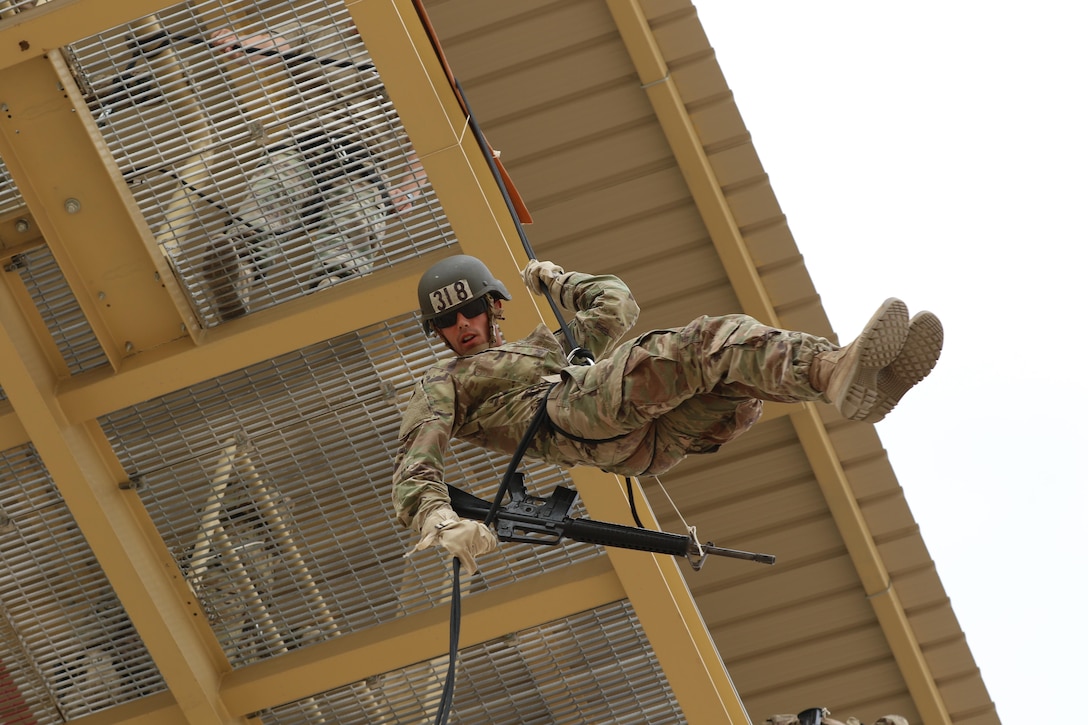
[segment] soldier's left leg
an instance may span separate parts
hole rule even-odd
[[[836,349],[825,338],[768,327],[745,315],[699,318],[682,328],[649,332],[620,346],[613,354],[582,373],[577,380],[564,380],[554,392],[549,403],[549,416],[563,431],[588,439],[603,439],[637,430],[671,411],[695,396],[712,393],[739,401],[749,399],[794,402],[820,399],[821,393],[812,386],[808,375],[815,354]]]
[[[746,432],[758,421],[762,412],[762,400],[716,393],[696,394],[654,422],[652,441],[653,445],[651,462],[641,474],[654,475],[666,472],[690,454],[715,453],[722,445]]]

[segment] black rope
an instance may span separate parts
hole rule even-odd
[[[477,120],[472,111],[460,82],[455,79],[456,88],[464,104],[469,125],[477,142],[500,189],[509,212],[515,223],[523,248],[530,259],[537,259],[518,216],[511,197]],[[558,305],[552,297],[549,291],[545,286],[544,294],[572,353],[578,352],[585,359],[592,362],[592,354],[577,345]]]
[[[636,508],[632,479],[630,476],[625,477],[627,492],[631,513],[636,526],[640,528],[645,528],[639,517]]]
[[[502,479],[498,490],[490,508],[483,522],[485,526],[490,526],[498,512],[502,500],[505,496],[513,476],[527,448],[546,415],[548,395],[546,393],[539,405],[537,410],[510,461]],[[553,383],[548,389],[549,393],[554,386]]]
[[[453,558],[453,597],[451,603],[450,630],[450,659],[437,718],[434,725],[445,725],[453,706],[456,652],[460,625],[459,559]],[[499,188],[520,236],[524,250],[531,260],[537,258],[524,231],[512,200],[476,119],[471,110],[459,81],[455,80],[456,87],[464,103],[469,124]],[[490,508],[483,522],[486,527],[491,525],[509,488],[510,483],[525,452],[547,414],[547,394],[545,394],[506,469]],[[550,292],[545,287],[544,294],[559,324],[572,356],[577,352],[587,361],[592,362],[590,352],[580,349]],[[548,387],[549,392],[554,385]]]
[[[460,574],[461,560],[454,556],[452,566],[452,586],[450,610],[450,640],[449,661],[441,698],[434,725],[445,725],[452,710],[454,695],[455,672],[459,641],[461,613]]]

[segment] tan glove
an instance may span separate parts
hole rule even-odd
[[[526,266],[522,272],[523,279],[526,286],[533,294],[543,296],[546,288],[558,302],[561,285],[559,281],[560,276],[564,274],[564,269],[549,261],[540,261],[533,259]]]
[[[493,531],[478,521],[461,519],[447,503],[441,503],[427,514],[420,528],[421,538],[417,545],[408,551],[405,556],[438,544],[442,546],[454,557],[459,559],[466,576],[470,576],[477,571],[476,557],[494,550],[497,546],[498,540]]]

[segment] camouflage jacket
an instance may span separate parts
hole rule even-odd
[[[409,527],[422,503],[450,500],[444,480],[444,457],[451,438],[459,438],[498,452],[514,453],[552,385],[543,378],[559,374],[577,377],[585,370],[567,363],[565,344],[542,324],[526,337],[479,353],[435,365],[418,381],[402,421],[393,479],[393,500],[397,520]],[[590,351],[596,359],[601,359],[636,322],[639,310],[624,282],[611,275],[596,276],[574,272],[563,275],[559,305],[577,312],[569,327],[577,345]],[[531,457],[556,459],[534,442],[525,453]]]

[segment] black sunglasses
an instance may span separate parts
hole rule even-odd
[[[463,315],[467,319],[473,318],[487,311],[488,307],[488,298],[484,296],[463,305],[451,311],[435,316],[432,320],[437,328],[447,328],[456,324],[458,314]]]

